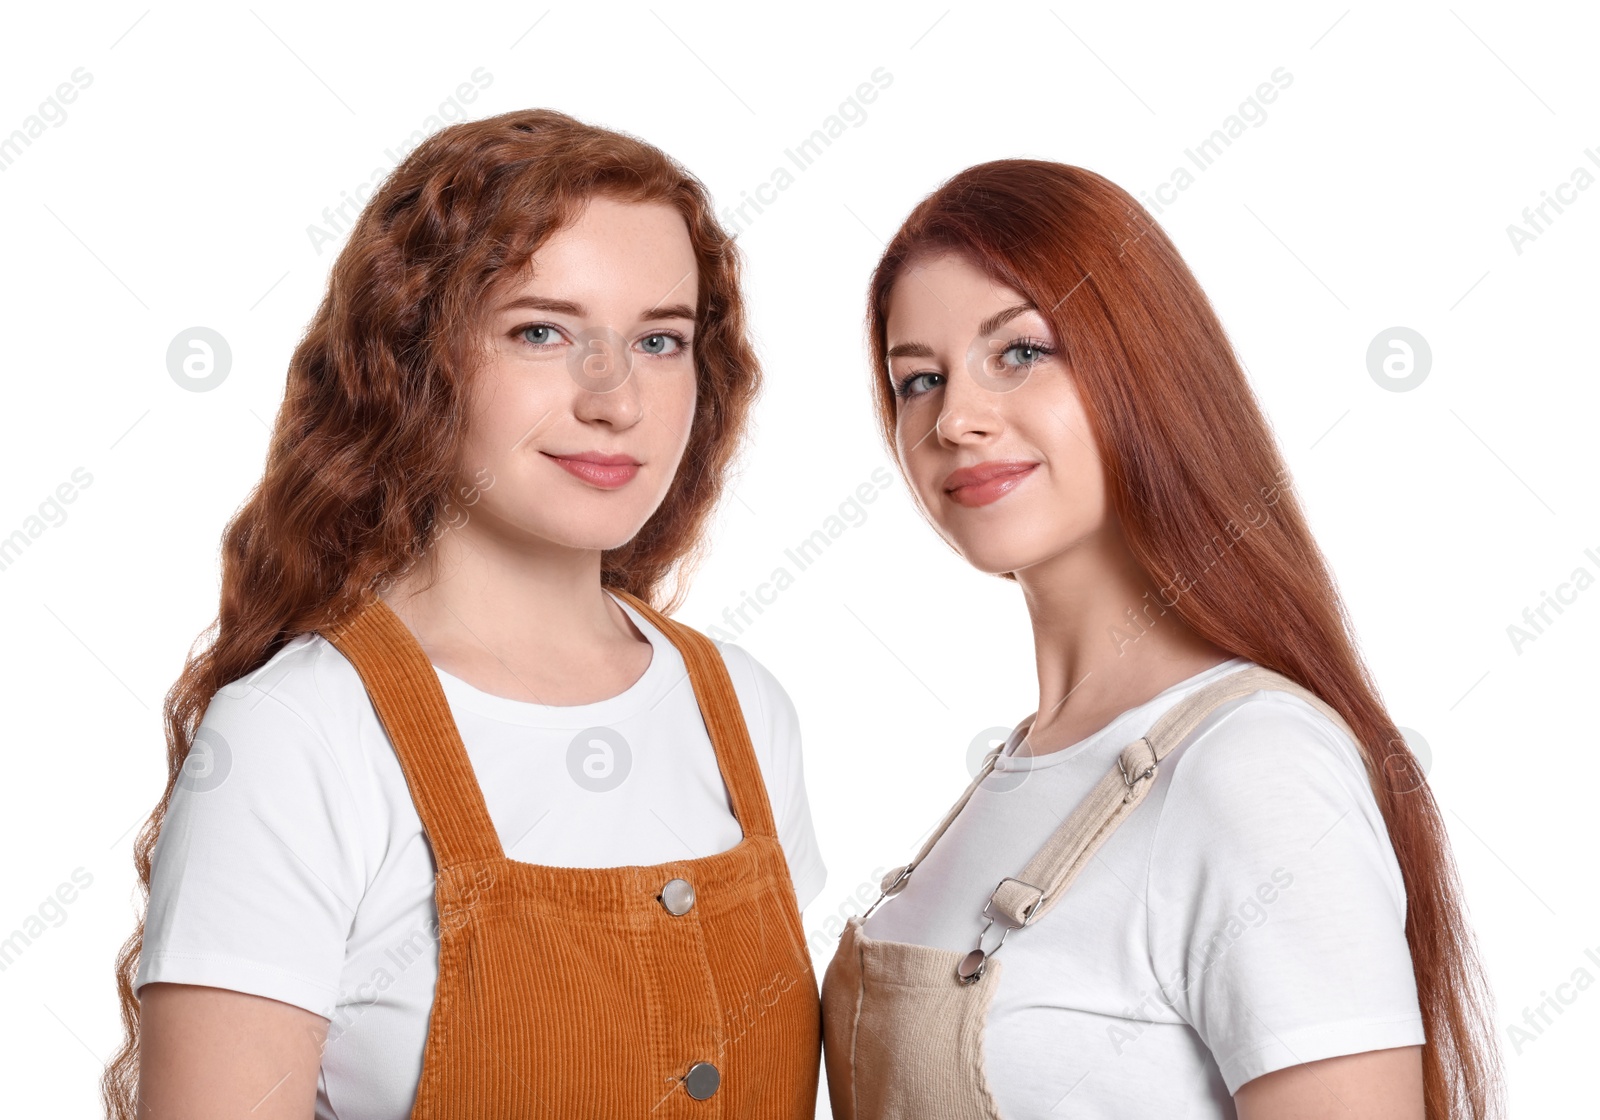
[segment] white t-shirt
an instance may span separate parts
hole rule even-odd
[[[1061,899],[1035,925],[1012,931],[994,961],[1002,965],[986,1021],[983,1043],[986,1079],[1005,1120],[1036,1118],[1233,1118],[1232,1093],[1247,1081],[1272,1070],[1333,1056],[1425,1042],[1404,924],[1405,886],[1355,743],[1309,703],[1283,692],[1262,690],[1222,706],[1164,761],[1144,803],[1111,835]],[[1014,728],[995,767],[896,898],[886,901],[864,924],[868,936],[967,952],[977,945],[983,905],[1002,877],[1017,876],[1054,830],[1116,761],[1171,705],[1210,681],[1254,663],[1235,658],[1178,683],[1069,748],[1035,757],[1013,754],[1028,721]]]
[[[135,985],[161,981],[222,987],[282,1000],[331,1019],[315,1107],[318,1120],[404,1120],[414,1103],[437,975],[435,864],[397,758],[354,666],[321,635],[307,633],[289,642],[263,666],[218,691],[202,719],[198,746],[174,795],[155,849],[147,923]],[[741,835],[681,656],[671,641],[630,605],[617,599],[653,647],[652,661],[640,679],[620,695],[587,705],[546,706],[488,694],[435,667],[506,855],[526,863],[586,867],[641,865],[712,855],[737,845]],[[791,700],[773,676],[741,647],[718,642],[745,718],[801,907],[813,900],[827,876],[816,844],[803,778],[799,726]]]

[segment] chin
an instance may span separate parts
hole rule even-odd
[[[640,524],[611,531],[596,530],[576,535],[574,540],[570,542],[570,547],[606,552],[624,547],[634,540],[643,526],[642,521]]]
[[[648,519],[648,512],[643,516],[619,516],[619,511],[610,511],[605,515],[596,515],[594,511],[576,512],[562,518],[526,525],[525,529],[548,541],[568,549],[591,551],[608,551],[623,547],[633,540]]]
[[[992,541],[961,549],[961,554],[964,560],[975,569],[986,574],[998,575],[1014,571],[1027,563],[1019,559],[1020,553],[1015,550],[997,547]]]
[[[1017,572],[1038,563],[1059,551],[1059,548],[1050,548],[1037,541],[1012,541],[991,536],[984,539],[958,543],[961,556],[975,569],[988,575],[998,575]]]

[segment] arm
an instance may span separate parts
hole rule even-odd
[[[318,711],[306,722],[304,694],[314,685],[302,673],[279,680],[271,695],[247,684],[223,688],[213,697],[196,737],[196,746],[213,752],[202,781],[186,776],[199,772],[189,764],[174,791],[152,857],[149,902],[134,987],[139,1001],[140,1120],[282,1117],[311,1120],[323,1046],[339,999],[347,936],[364,888],[363,829],[338,761],[329,750]]]
[[[1339,1056],[1287,1067],[1262,1075],[1240,1086],[1234,1097],[1239,1120],[1424,1120],[1424,1104],[1420,1046],[1406,1046]]]
[[[307,1120],[313,1115],[323,1046],[330,1020],[291,1004],[221,988],[153,981],[140,989],[139,1120],[213,1120],[220,1117],[248,1117],[252,1120]]]

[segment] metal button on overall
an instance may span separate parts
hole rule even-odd
[[[696,1100],[704,1100],[710,1098],[717,1090],[720,1083],[720,1073],[716,1066],[711,1063],[702,1061],[695,1064],[690,1068],[684,1079],[685,1089],[689,1096]]]
[[[693,907],[695,900],[695,892],[693,887],[687,880],[675,878],[668,881],[663,887],[658,897],[667,911],[674,916],[683,916]]]

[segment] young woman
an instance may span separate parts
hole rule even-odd
[[[1039,698],[910,864],[886,876],[880,905],[848,926],[824,982],[825,1052],[835,1118],[901,1117],[1362,1117],[1413,1120],[1500,1115],[1500,1091],[1482,980],[1439,812],[1357,653],[1327,568],[1309,533],[1287,472],[1218,318],[1169,239],[1123,189],[1079,167],[1004,159],[963,170],[915,208],[886,250],[869,286],[868,325],[880,426],[926,519],[971,565],[1019,584],[1034,626]]]
[[[824,881],[805,796],[795,712],[780,684],[746,652],[712,642],[653,608],[670,576],[679,592],[744,430],[760,374],[746,335],[737,256],[698,182],[656,148],[551,111],[519,111],[446,129],[421,144],[372,197],[333,269],[328,295],[293,357],[262,483],[225,532],[219,633],[168,696],[169,784],[136,849],[149,896],[147,919],[118,960],[127,1040],[102,1083],[112,1116],[397,1119],[405,1117],[813,1115],[821,1022],[799,911]]]

